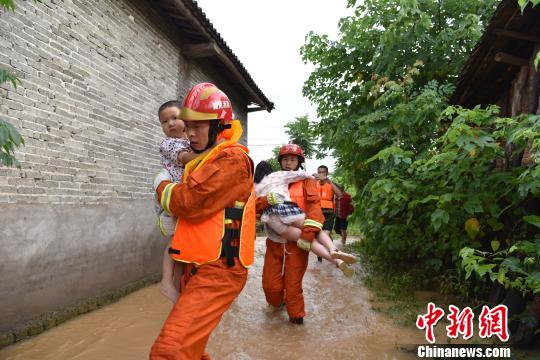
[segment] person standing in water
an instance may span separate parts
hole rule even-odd
[[[203,83],[194,86],[185,98],[180,113],[192,151],[201,155],[186,164],[182,183],[172,183],[167,171],[163,170],[154,181],[157,198],[163,209],[178,218],[176,229],[169,252],[174,260],[184,263],[184,273],[180,295],[151,349],[150,359],[210,359],[204,351],[210,335],[218,324],[223,314],[243,289],[247,279],[248,269],[254,260],[255,218],[255,198],[253,180],[253,163],[248,154],[247,148],[237,143],[243,133],[240,122],[233,119],[231,103],[228,97],[213,84]]]

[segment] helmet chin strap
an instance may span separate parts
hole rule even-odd
[[[205,151],[206,149],[201,150],[197,150],[195,149],[191,146],[190,146],[192,151],[197,154],[199,154]]]
[[[226,129],[229,129],[233,126],[230,124],[221,124],[219,119],[217,120],[212,120],[210,124],[210,126],[208,130],[208,142],[205,148],[201,150],[197,150],[192,147],[190,148],[192,149],[194,153],[199,154],[209,149],[215,145],[217,138],[217,137],[222,131]]]

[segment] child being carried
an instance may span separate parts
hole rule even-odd
[[[305,213],[296,203],[292,202],[290,196],[288,188],[289,184],[312,177],[305,172],[300,170],[294,171],[281,171],[273,172],[271,165],[267,161],[262,161],[256,166],[255,177],[255,189],[257,197],[264,196],[278,197],[280,203],[269,207],[265,210],[261,216],[261,220],[264,224],[269,238],[276,242],[285,243],[288,241],[292,241],[296,242],[300,237],[304,223],[305,217]],[[311,244],[311,251],[318,256],[323,258],[334,264],[342,271],[345,276],[351,277],[355,271],[347,265],[355,263],[357,260],[355,256],[341,251],[336,248],[328,234],[321,230]]]
[[[181,105],[180,101],[168,101],[160,106],[158,113],[160,123],[165,136],[160,145],[161,164],[168,172],[172,181],[181,183],[185,164],[199,155],[191,151],[190,144],[186,136],[183,122],[179,117]],[[158,213],[158,222],[161,233],[170,241],[163,255],[162,274],[162,279],[160,283],[160,292],[175,304],[179,296],[179,281],[175,278],[175,274],[180,274],[183,270],[183,264],[173,260],[168,252],[177,222],[177,218],[166,213],[160,206],[156,205],[156,209]]]

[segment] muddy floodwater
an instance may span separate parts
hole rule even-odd
[[[257,238],[256,262],[250,271],[249,279],[244,290],[228,312],[210,338],[207,351],[215,359],[415,359],[417,355],[397,349],[400,344],[424,343],[423,334],[417,330],[396,325],[391,319],[371,309],[370,294],[357,279],[344,278],[335,267],[326,262],[318,263],[312,254],[304,282],[307,317],[303,326],[289,324],[286,311],[272,309],[265,302],[261,284],[261,277],[264,252],[264,238]],[[172,306],[158,291],[158,286],[154,285],[132,293],[118,302],[74,319],[33,338],[0,351],[0,359],[42,360],[47,359],[86,359],[90,360],[103,359],[147,359],[149,350]]]

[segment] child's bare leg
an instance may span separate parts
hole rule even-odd
[[[317,239],[328,251],[330,253],[337,250],[332,240],[328,234],[324,231],[320,231],[317,236]]]
[[[321,231],[316,239],[312,243],[311,251],[318,256],[323,258],[334,264],[338,265],[335,258],[334,260],[331,256],[332,252],[337,250],[330,239],[326,234]],[[299,225],[300,221],[294,222],[289,225],[283,223],[278,221],[274,221],[266,223],[269,226],[284,239],[295,242],[301,237],[302,230],[295,226]],[[322,234],[326,235],[326,237],[320,235]],[[302,222],[302,228],[303,226],[303,220]],[[322,237],[322,241],[320,240]]]
[[[163,258],[162,273],[162,279],[160,283],[160,292],[175,304],[179,296],[179,292],[175,285],[174,276],[174,271],[175,263],[168,253],[168,249],[171,245],[170,241],[165,250]]]
[[[295,242],[300,238],[302,231],[299,229],[295,227],[291,226],[287,226],[287,227],[288,228],[279,235],[288,241],[292,241]]]
[[[325,245],[321,244],[318,239],[314,239],[311,244],[311,251],[320,258],[323,258],[333,264],[341,270],[346,276],[351,277],[354,273],[353,269],[349,268],[346,262],[340,258],[334,258],[332,255],[338,250],[331,252]],[[302,231],[298,228],[293,226],[286,226],[285,230],[279,235],[287,240],[296,242],[300,237]]]
[[[304,218],[292,222],[288,224],[286,224],[280,221],[274,221],[267,224],[277,233],[282,237],[288,241],[292,241],[296,242],[300,238],[301,234],[301,230],[304,225]]]
[[[297,220],[289,224],[289,225],[297,228],[302,229],[304,225],[304,219],[301,219]]]
[[[348,266],[348,264],[343,260],[339,258],[333,258],[333,253],[328,250],[324,245],[320,243],[318,239],[315,239],[311,245],[311,251],[319,257],[323,258],[330,262],[334,264],[342,271],[345,276],[350,277],[354,274],[354,270]]]
[[[331,254],[329,250],[322,244],[316,239],[312,241],[311,246],[311,250],[313,253],[319,257],[321,257],[337,266],[339,265],[339,261],[338,260],[331,257]]]
[[[296,242],[300,238],[301,232],[299,228],[285,224],[283,222],[275,220],[277,221],[271,221],[267,222],[267,226],[268,226],[275,232],[288,241],[292,241]]]
[[[317,237],[317,241],[319,241],[329,252],[331,257],[335,259],[339,259],[344,261],[348,264],[352,264],[357,262],[357,258],[354,255],[343,252],[337,249],[329,235],[325,231],[320,231]]]
[[[349,268],[346,262],[339,258],[335,258],[331,255],[336,251],[331,252],[327,247],[328,243],[325,247],[318,239],[314,239],[311,245],[311,251],[319,257],[323,258],[332,263],[342,271],[345,276],[351,277],[355,271],[351,268]],[[270,222],[266,224],[271,227],[275,232],[288,241],[292,241],[296,242],[300,237],[302,230],[294,226],[295,224],[288,225],[280,222]],[[328,237],[326,241],[331,241]],[[318,234],[324,234],[322,231]]]

